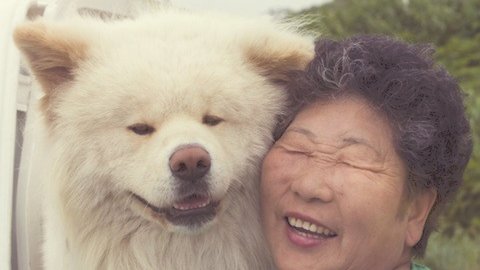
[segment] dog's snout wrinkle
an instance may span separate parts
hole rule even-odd
[[[176,187],[176,197],[179,198],[184,198],[188,197],[192,195],[202,195],[209,196],[209,187],[207,183],[207,181],[201,181],[193,182],[180,181]]]
[[[172,173],[175,177],[179,179],[184,180],[191,182],[195,182],[200,179],[201,179],[209,172],[211,165],[211,158],[208,152],[199,146],[188,146],[180,149],[174,152],[171,156],[169,162],[169,166]]]

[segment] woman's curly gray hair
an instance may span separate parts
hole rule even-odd
[[[320,100],[326,101],[341,96],[357,96],[363,98],[387,117],[393,131],[396,150],[407,166],[409,175],[407,185],[410,197],[424,189],[433,188],[437,190],[437,198],[425,225],[422,237],[414,248],[414,255],[423,257],[430,234],[436,227],[438,215],[445,207],[446,202],[456,193],[463,180],[463,173],[472,152],[472,144],[469,123],[467,119],[463,100],[464,96],[457,82],[443,68],[436,65],[432,58],[434,51],[429,45],[411,45],[393,38],[382,36],[355,36],[341,41],[335,41],[322,38],[316,41],[315,57],[305,70],[292,75],[293,79],[288,88],[292,97],[292,107],[295,112],[307,104]],[[291,119],[286,119],[278,134],[284,129]]]

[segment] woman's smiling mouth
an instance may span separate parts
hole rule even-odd
[[[316,245],[325,240],[333,238],[337,236],[336,232],[321,225],[310,222],[297,217],[290,216],[286,216],[285,220],[287,224],[287,235],[291,242],[292,242],[296,245],[303,247],[311,247]]]

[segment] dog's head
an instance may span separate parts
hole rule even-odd
[[[63,187],[65,203],[77,211],[95,211],[107,199],[133,210],[137,217],[162,224],[172,230],[201,228],[215,220],[229,205],[232,194],[253,192],[260,162],[272,141],[272,134],[277,118],[283,111],[287,95],[282,87],[289,79],[289,71],[303,69],[313,55],[313,43],[308,39],[294,34],[268,23],[172,12],[153,17],[109,23],[87,20],[59,23],[35,22],[22,25],[15,31],[15,41],[26,57],[32,70],[45,93],[41,106],[53,145],[52,149],[57,177]]]

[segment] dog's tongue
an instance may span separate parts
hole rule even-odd
[[[207,206],[210,202],[210,198],[207,196],[199,195],[195,194],[174,203],[173,206],[175,209],[182,210],[187,210],[201,208]]]

